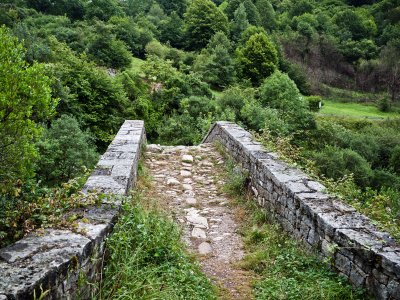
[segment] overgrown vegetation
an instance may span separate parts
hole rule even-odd
[[[254,285],[255,299],[325,299],[366,299],[366,294],[361,290],[354,291],[345,278],[339,276],[331,271],[327,262],[321,262],[316,255],[311,254],[297,241],[284,234],[279,226],[269,221],[268,214],[259,207],[246,188],[246,174],[228,159],[226,167],[226,180],[225,191],[229,193],[241,210],[238,211],[243,215],[241,233],[243,234],[247,253],[242,263],[242,267],[253,271],[260,276]]]
[[[400,240],[400,196],[397,176],[388,171],[380,169],[372,170],[369,164],[365,158],[350,148],[343,149],[337,146],[326,146],[321,150],[312,150],[293,145],[290,138],[275,137],[266,131],[259,136],[259,140],[269,149],[276,151],[282,159],[295,166],[301,168],[309,175],[324,184],[328,192],[349,204],[373,219],[376,225],[389,232],[395,239]],[[400,140],[385,139],[385,136],[375,135],[376,140],[381,140],[379,148],[380,153],[391,152],[391,142],[396,143]],[[343,128],[335,124],[329,124],[326,133],[330,135],[340,135]],[[373,141],[368,143],[360,142],[358,147],[366,147],[374,145]],[[318,144],[324,137],[324,133],[314,137],[319,139]],[[395,146],[392,155],[396,157],[398,146]],[[371,139],[370,135],[364,136],[360,135],[360,139]],[[378,191],[369,186],[381,187]],[[332,141],[336,140],[329,137],[328,140]],[[347,134],[354,134],[350,130]],[[379,131],[380,126],[374,129]]]
[[[188,254],[181,239],[181,233],[179,227],[146,194],[146,185],[148,185],[141,169],[141,176],[139,186],[126,201],[122,208],[120,219],[114,229],[113,233],[106,242],[109,253],[109,257],[106,262],[99,288],[97,299],[216,299],[216,291],[208,279],[201,272],[199,267]]]
[[[5,246],[31,232],[49,227],[56,228],[68,228],[76,231],[76,224],[74,221],[83,217],[73,214],[66,214],[72,210],[101,203],[102,196],[94,193],[84,195],[79,192],[86,180],[89,174],[84,176],[75,178],[55,188],[44,188],[37,185],[22,184],[22,182],[17,182],[11,192],[0,194],[0,248]]]
[[[381,110],[379,116],[397,117],[400,81],[400,36],[398,0],[361,1],[339,0],[335,1],[219,0],[172,1],[158,0],[73,0],[4,0],[0,5],[0,114],[0,188],[8,207],[13,206],[17,186],[56,187],[76,176],[80,176],[94,165],[96,154],[103,152],[125,119],[144,119],[148,138],[152,142],[167,144],[197,144],[215,120],[234,121],[256,132],[269,131],[274,138],[288,138],[293,145],[303,148],[301,155],[316,162],[317,174],[336,180],[352,173],[357,190],[385,197],[384,205],[392,224],[398,223],[397,209],[399,201],[398,140],[399,122],[350,122],[337,118],[315,117],[322,99],[346,102],[365,102],[370,106],[354,106],[351,114],[356,115],[375,107]],[[74,133],[69,136],[62,134],[64,129]],[[344,107],[335,102],[336,108],[343,112]],[[381,208],[374,215],[381,216]]]

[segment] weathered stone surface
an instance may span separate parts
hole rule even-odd
[[[0,299],[32,299],[35,290],[37,298],[41,295],[40,288],[50,291],[45,299],[89,299],[94,297],[91,285],[78,285],[79,274],[84,275],[86,280],[90,283],[94,283],[98,278],[99,271],[101,267],[104,250],[104,240],[111,231],[117,216],[121,199],[119,195],[125,195],[135,182],[141,146],[145,141],[144,125],[143,121],[125,121],[117,135],[100,160],[94,171],[87,181],[82,191],[86,193],[93,190],[110,195],[102,198],[103,204],[74,210],[67,214],[82,215],[86,220],[77,223],[77,233],[69,230],[48,229],[43,232],[32,233],[14,244],[0,250]]]
[[[176,186],[182,184],[175,178],[168,178],[167,181],[167,185],[170,186]]]
[[[50,250],[59,249],[63,249],[69,252],[73,253],[84,245],[89,242],[89,239],[81,235],[75,234],[69,231],[59,230],[48,230],[42,235],[31,235],[7,247],[0,250],[0,257],[8,263],[12,263],[28,259],[35,259],[35,255],[46,253],[48,254]],[[54,258],[48,257],[51,261]]]
[[[342,274],[346,275],[354,286],[366,288],[377,299],[400,299],[400,246],[387,234],[376,229],[368,218],[356,212],[355,209],[325,194],[325,187],[321,184],[310,179],[302,172],[292,168],[278,159],[278,155],[265,150],[256,142],[252,141],[251,135],[236,124],[229,122],[216,122],[202,142],[209,143],[216,141],[223,145],[228,153],[248,172],[250,185],[257,201],[265,210],[269,211],[272,217],[281,224],[283,228],[297,238],[303,241],[307,247],[314,247],[321,252],[321,255],[332,259],[335,268]]]
[[[159,145],[153,144],[149,144],[148,146],[147,144],[146,151],[154,153],[161,153],[163,150],[161,146]]]
[[[180,176],[185,177],[190,177],[192,175],[190,171],[185,170],[181,170],[183,171],[180,171]]]
[[[191,205],[195,205],[197,204],[197,200],[193,197],[188,197],[185,199],[187,204]]]
[[[182,186],[183,190],[184,190],[187,191],[185,190],[189,191],[193,190],[193,188],[191,184],[183,184]]]
[[[211,253],[212,252],[212,248],[210,244],[211,243],[205,242],[201,243],[198,247],[198,251],[200,255],[206,255]]]
[[[206,237],[206,232],[204,230],[197,227],[194,227],[192,231],[191,236],[194,238],[198,238],[205,239]]]
[[[190,214],[186,216],[187,221],[193,225],[194,226],[200,228],[208,229],[209,228],[207,220],[207,218],[201,216],[196,214]]]
[[[193,159],[194,160],[192,155],[183,155],[182,158],[182,162],[187,163],[193,163]]]

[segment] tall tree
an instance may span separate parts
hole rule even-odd
[[[234,12],[234,17],[230,24],[230,28],[231,36],[233,41],[238,42],[241,37],[243,32],[248,28],[249,24],[248,20],[247,19],[247,15],[246,10],[243,3],[241,3],[235,13]]]
[[[157,28],[160,25],[161,21],[165,19],[166,17],[166,16],[163,9],[162,8],[157,2],[153,3],[149,10],[148,14],[147,12],[147,17],[151,23],[152,22]]]
[[[266,30],[270,30],[270,31],[276,28],[276,18],[275,11],[272,5],[269,0],[257,0],[256,5],[257,8],[259,12],[261,20],[261,26],[263,26]]]
[[[147,10],[148,11],[153,2],[153,0],[126,0],[121,3],[124,9],[124,12],[128,15],[134,17],[140,14],[144,14]]]
[[[174,1],[168,0],[156,0],[160,5],[166,13],[171,14],[172,12],[176,12],[179,16],[182,16],[186,10],[187,8],[187,0],[172,0]]]
[[[252,25],[259,26],[261,22],[260,15],[260,14],[257,9],[257,8],[251,0],[232,0],[230,1],[229,1],[227,6],[225,10],[225,12],[230,20],[234,19],[234,14],[241,4],[243,4],[246,10],[247,18],[250,24]]]
[[[193,69],[201,75],[203,80],[218,88],[222,88],[227,86],[232,83],[235,75],[235,69],[233,60],[230,53],[231,47],[231,43],[223,32],[218,32],[211,40],[207,47],[197,58],[193,67]]]
[[[119,2],[120,1],[114,0],[93,0],[88,4],[87,11],[87,16],[90,18],[97,18],[100,20],[105,21],[109,20],[112,16],[123,16],[124,14],[122,7]]]
[[[206,46],[210,39],[216,32],[221,31],[227,34],[228,28],[228,22],[226,17],[220,9],[210,0],[193,0],[184,16],[187,41],[187,49],[198,50]]]
[[[84,17],[85,11],[85,2],[81,0],[26,0],[27,6],[35,9],[38,11],[45,13],[59,15],[66,15],[72,19],[80,19]]]
[[[236,58],[242,77],[251,81],[254,86],[259,85],[264,78],[272,74],[276,68],[278,62],[277,51],[266,35],[262,33],[258,33],[251,36],[243,46],[238,48],[236,52]]]
[[[400,91],[400,39],[398,42],[394,41],[390,43],[382,50],[380,59],[382,64],[383,70],[383,77],[387,86],[389,95],[390,95],[392,101],[396,100]]]
[[[10,34],[9,30],[4,27],[0,27],[0,62],[1,60],[0,69],[0,190],[4,190],[18,179],[25,179],[33,175],[33,169],[35,160],[37,153],[34,142],[39,136],[41,132],[40,122],[44,121],[54,112],[57,102],[52,99],[50,89],[50,80],[45,74],[45,69],[44,65],[38,64],[29,65],[24,61],[25,51],[17,39]]]
[[[165,43],[169,42],[171,46],[176,47],[183,47],[184,33],[183,31],[184,23],[183,21],[176,12],[172,12],[170,16],[162,21],[159,28],[160,28],[160,41],[164,43]]]

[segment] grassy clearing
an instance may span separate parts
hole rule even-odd
[[[348,117],[363,118],[378,119],[395,118],[399,118],[400,114],[396,112],[381,112],[375,105],[369,104],[363,104],[350,102],[346,103],[327,100],[323,100],[324,105],[320,111],[320,114],[325,115],[339,116]]]
[[[354,291],[344,278],[340,277],[329,269],[329,264],[321,261],[314,255],[307,252],[301,244],[283,233],[281,227],[268,221],[268,215],[260,209],[250,195],[244,194],[245,188],[246,175],[237,168],[231,161],[227,165],[225,191],[232,196],[240,210],[243,224],[241,231],[245,242],[247,254],[243,260],[242,267],[255,272],[260,277],[254,284],[255,300],[268,299],[272,300],[295,299],[321,300],[340,299],[368,299],[362,291]]]
[[[213,95],[216,99],[218,99],[222,96],[223,92],[221,91],[216,90],[212,89],[211,91]]]
[[[180,229],[172,220],[163,213],[151,199],[146,198],[146,193],[149,183],[143,182],[143,175],[139,186],[122,208],[121,216],[112,235],[107,241],[107,245],[110,255],[105,267],[97,299],[185,299],[199,300],[204,299],[216,299],[216,291],[210,282],[200,270],[198,266],[186,252],[182,242]]]
[[[388,95],[385,93],[374,93],[358,91],[333,87],[323,84],[320,88],[320,93],[328,100],[342,102],[347,102],[370,103],[375,103],[379,99],[383,98]]]

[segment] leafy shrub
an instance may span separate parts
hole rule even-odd
[[[145,54],[145,46],[154,39],[154,34],[152,30],[149,26],[140,26],[139,24],[135,23],[133,19],[129,17],[123,17],[113,16],[108,22],[111,26],[110,30],[115,35],[117,39],[124,42],[128,50],[136,56],[144,58]]]
[[[244,88],[240,86],[233,86],[226,89],[218,99],[218,104],[221,110],[223,111],[229,108],[230,109],[235,112],[235,115],[238,120],[240,118],[241,110],[244,106],[247,100],[254,97],[254,90]]]
[[[287,73],[290,78],[291,79],[295,82],[300,92],[304,95],[310,95],[311,91],[311,85],[304,69],[304,68],[299,65],[289,61],[289,60],[282,56],[283,55],[280,50],[279,53],[279,68],[282,72]]]
[[[377,190],[380,190],[386,188],[391,188],[395,190],[400,190],[400,180],[399,176],[387,170],[379,169],[375,169],[373,173],[373,177],[370,184],[371,187]]]
[[[202,139],[210,128],[212,121],[208,115],[195,117],[191,116],[188,110],[184,110],[182,114],[173,114],[170,116],[162,118],[164,119],[160,123],[157,130],[158,136],[159,141],[165,144],[172,145],[192,145],[200,143]]]
[[[145,50],[147,55],[157,56],[158,57],[164,59],[166,56],[168,51],[168,47],[163,45],[159,42],[157,40],[153,40],[146,45]]]
[[[349,146],[352,134],[350,130],[338,123],[328,119],[324,118],[317,118],[317,128],[307,133],[308,134],[307,143],[308,147],[312,149],[321,149],[328,145],[329,145],[341,148],[345,148]]]
[[[59,187],[50,189],[41,187],[36,183],[32,181],[24,182],[17,182],[9,192],[0,194],[0,248],[18,240],[28,233],[40,228],[52,227],[76,229],[76,225],[72,222],[80,217],[74,214],[67,215],[66,213],[71,210],[97,204],[100,199],[97,194],[91,194],[85,195],[79,192],[82,186],[85,182],[89,174],[85,174],[85,176],[73,179]]]
[[[390,166],[393,170],[395,172],[399,175],[400,175],[400,145],[399,145],[394,148],[390,158],[389,163]]]
[[[180,111],[183,112],[187,110],[192,117],[197,117],[206,116],[209,114],[214,114],[215,116],[216,110],[216,105],[215,101],[210,100],[208,97],[195,96],[191,96],[188,98],[186,98],[181,101],[180,107]]]
[[[310,110],[316,112],[320,110],[322,106],[322,97],[318,96],[309,96],[304,98],[308,101],[309,108]]]
[[[391,110],[391,106],[390,99],[386,97],[382,98],[381,98],[378,103],[378,107],[380,111],[385,112],[389,112]]]
[[[264,80],[259,89],[259,95],[262,106],[276,109],[281,119],[286,123],[287,123],[291,131],[311,129],[315,127],[315,122],[313,116],[309,110],[307,103],[304,98],[300,93],[295,84],[287,75],[276,70],[271,76]]]
[[[102,35],[97,38],[90,46],[88,50],[89,54],[97,64],[111,68],[119,69],[128,67],[130,65],[132,57],[130,53],[127,49],[125,43],[119,40],[112,36]]]
[[[70,116],[64,115],[57,120],[53,122],[51,128],[45,130],[41,139],[37,144],[40,156],[37,165],[37,175],[45,184],[54,185],[65,182],[84,173],[85,167],[92,168],[96,162],[98,158],[92,139],[88,132],[82,132],[76,119]]]
[[[362,156],[350,149],[342,149],[329,146],[319,152],[314,152],[311,158],[315,161],[315,165],[320,173],[330,178],[339,179],[346,175],[353,174],[355,182],[362,187],[367,187],[373,174],[370,165]]]

